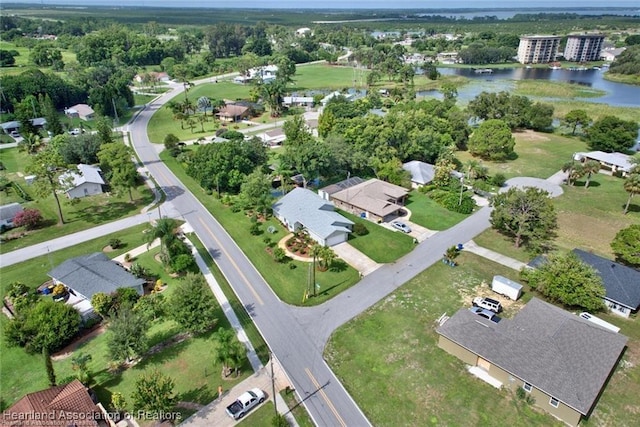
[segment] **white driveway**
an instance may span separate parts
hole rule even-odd
[[[363,276],[368,274],[380,267],[382,264],[377,263],[355,248],[346,242],[338,244],[331,247],[337,255],[348,264],[360,272]]]

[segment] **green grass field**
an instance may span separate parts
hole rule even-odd
[[[343,211],[339,211],[339,213],[355,223],[363,224],[367,229],[369,233],[363,236],[359,236],[354,233],[349,234],[349,244],[363,253],[376,262],[381,263],[391,263],[410,252],[414,246],[413,239],[404,233],[393,231],[378,225],[366,219],[361,218]]]
[[[292,260],[286,263],[277,263],[267,251],[263,238],[268,237],[275,243],[289,232],[273,217],[261,225],[262,234],[253,237],[249,232],[251,224],[250,218],[243,212],[233,213],[230,208],[223,205],[211,195],[207,195],[205,191],[190,177],[185,172],[175,159],[163,152],[160,157],[180,180],[204,205],[216,218],[235,241],[270,285],[279,298],[290,304],[299,305],[313,305],[320,304],[353,285],[358,281],[358,274],[356,270],[339,260],[334,267],[325,272],[316,271],[316,282],[320,284],[320,290],[317,296],[308,299],[303,303],[302,298],[307,287],[308,267],[309,263]],[[274,226],[276,234],[270,234],[265,231],[269,226]]]
[[[469,306],[475,287],[483,281],[489,281],[497,273],[517,280],[517,272],[464,251],[459,258],[459,267],[452,268],[440,263],[429,268],[379,303],[336,331],[325,352],[325,358],[372,423],[378,426],[483,425],[560,426],[564,424],[525,403],[507,391],[497,390],[467,373],[463,362],[437,347],[436,320],[444,313],[451,315],[464,306]],[[640,386],[640,328],[635,320],[614,319],[608,316],[607,320],[621,326],[624,332],[632,329],[631,339],[624,359],[630,363],[627,368],[619,368],[610,381],[587,425],[633,425],[640,405],[636,397]],[[522,297],[525,302],[532,296],[527,291]]]
[[[57,209],[53,196],[38,200],[32,189],[24,179],[24,167],[29,162],[28,154],[19,151],[15,148],[0,150],[0,159],[5,165],[7,178],[16,181],[34,200],[23,204],[23,207],[36,209],[40,211],[43,217],[43,226],[39,229],[27,232],[21,228],[16,228],[3,233],[4,242],[0,245],[0,253],[4,253],[86,229],[108,222],[139,213],[140,209],[153,201],[153,194],[146,185],[142,184],[132,191],[134,202],[130,203],[128,194],[118,196],[114,194],[102,194],[80,199],[71,203],[63,194],[59,195],[65,221],[64,226],[57,226]],[[12,188],[8,197],[15,198],[19,197]],[[22,237],[11,239],[11,237],[21,235]]]
[[[537,80],[519,80],[515,82],[516,86],[515,93],[519,95],[538,97],[565,98],[595,98],[606,95],[606,91],[593,89],[577,84],[549,81],[542,82]]]
[[[563,165],[571,160],[574,152],[587,151],[586,143],[575,138],[571,138],[558,135],[528,131],[514,133],[516,144],[514,150],[517,155],[517,159],[503,162],[482,161],[492,175],[499,172],[503,174],[508,178],[519,176],[537,177],[546,179],[561,169]],[[459,151],[455,154],[459,160],[464,163],[473,158],[468,151]]]
[[[409,197],[406,204],[407,208],[411,210],[412,213],[410,221],[423,226],[431,230],[444,230],[449,228],[468,217],[468,215],[453,212],[439,205],[426,195],[414,190],[409,193]]]
[[[50,71],[50,67],[36,67],[30,60],[30,49],[26,47],[18,46],[12,42],[0,41],[0,50],[15,50],[20,54],[15,57],[15,65],[11,67],[0,67],[0,75],[14,75],[19,74],[31,68],[41,69],[44,72]],[[67,49],[60,49],[62,55],[62,59],[65,64],[76,60],[76,54]]]

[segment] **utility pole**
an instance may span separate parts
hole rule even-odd
[[[275,381],[273,363],[274,354],[269,349],[270,355],[271,375],[271,379],[272,393],[274,405],[275,416],[278,417],[277,402],[275,388]]]

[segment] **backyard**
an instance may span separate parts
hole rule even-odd
[[[514,279],[518,278],[517,272],[464,251],[458,259],[460,266],[453,268],[438,262],[376,305],[336,331],[328,344],[325,355],[329,364],[373,424],[381,426],[416,425],[490,425],[500,419],[500,425],[559,426],[565,425],[508,392],[496,389],[467,373],[463,362],[437,347],[436,320],[443,314],[452,315],[460,308],[470,306],[470,297],[476,294],[476,287],[482,282],[489,282],[494,274],[499,274]],[[628,350],[621,365],[610,381],[587,425],[633,425],[640,407],[636,397],[640,389],[640,383],[637,379],[640,374],[640,330],[635,320],[612,319],[605,316],[607,320],[619,325],[631,337]],[[531,299],[531,292],[526,292],[517,304]]]
[[[132,192],[134,202],[130,202],[128,194],[118,195],[111,193],[105,193],[85,198],[76,199],[72,202],[63,195],[59,195],[65,222],[64,226],[56,226],[58,220],[57,209],[53,196],[49,196],[43,199],[38,199],[33,190],[26,182],[24,178],[24,169],[29,160],[29,155],[14,148],[0,150],[0,160],[6,169],[4,173],[8,179],[17,183],[34,201],[27,201],[13,188],[8,189],[3,195],[3,203],[20,202],[24,208],[31,208],[39,210],[43,217],[43,223],[37,230],[27,231],[17,227],[2,234],[3,241],[0,245],[0,253],[5,253],[45,241],[139,213],[142,208],[153,201],[153,194],[145,184],[140,183]]]

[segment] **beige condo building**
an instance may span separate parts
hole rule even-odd
[[[605,35],[596,34],[586,34],[584,35],[572,35],[568,36],[564,52],[565,59],[569,61],[582,62],[596,61],[600,59],[600,54],[603,48]]]
[[[523,64],[547,63],[555,61],[559,48],[561,37],[557,36],[537,35],[531,36],[521,36],[518,51],[518,61]]]

